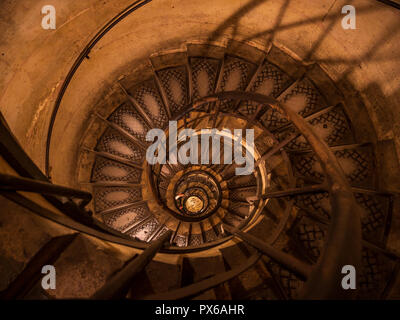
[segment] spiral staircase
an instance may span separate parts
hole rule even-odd
[[[167,48],[150,56],[145,68],[119,79],[108,96],[94,107],[77,155],[77,178],[82,194],[69,190],[57,194],[53,189],[38,193],[58,195],[38,205],[27,196],[10,190],[31,191],[46,184],[30,187],[13,184],[9,177],[1,176],[10,185],[2,191],[1,201],[6,211],[14,213],[11,219],[1,217],[2,237],[11,242],[18,238],[14,246],[22,262],[11,261],[2,284],[2,298],[47,299],[63,298],[196,299],[262,299],[337,298],[380,299],[389,297],[399,270],[399,257],[385,246],[391,227],[394,194],[380,190],[377,181],[378,169],[374,145],[364,136],[358,119],[349,115],[344,95],[319,65],[302,63],[272,44],[266,52],[247,43],[231,40],[226,47],[201,41],[184,44],[184,49]],[[146,151],[150,145],[145,136],[152,129],[162,129],[168,138],[171,133],[168,126],[170,121],[176,121],[179,130],[190,129],[200,138],[209,130],[253,129],[255,134],[254,148],[250,148],[243,134],[239,141],[245,158],[250,153],[255,163],[254,171],[247,175],[237,175],[236,170],[245,165],[224,163],[224,153],[214,154],[212,148],[205,156],[199,143],[195,164],[181,164],[170,160],[163,164],[150,165],[146,160]],[[357,265],[357,289],[353,292],[341,290],[339,282],[331,284],[342,276],[337,268],[343,260]],[[54,264],[57,271],[57,290],[44,292],[35,273],[42,264]],[[41,177],[14,168],[21,176],[45,180]],[[217,139],[215,144],[223,151],[225,140]]]

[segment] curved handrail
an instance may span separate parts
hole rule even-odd
[[[332,215],[332,222],[328,235],[325,248],[313,270],[304,292],[304,297],[310,298],[317,297],[335,297],[340,296],[340,273],[339,267],[348,264],[359,265],[361,248],[361,228],[360,209],[356,203],[352,191],[336,158],[326,143],[320,139],[304,119],[295,112],[286,104],[281,104],[275,99],[260,94],[248,92],[231,92],[221,92],[199,100],[182,114],[194,111],[200,106],[220,99],[251,100],[268,105],[284,113],[299,130],[310,144],[317,156],[326,175],[328,185],[331,198],[332,211],[336,214]],[[139,0],[134,2],[108,22],[92,39],[75,61],[63,83],[59,92],[51,115],[46,144],[45,168],[46,176],[50,177],[50,148],[52,133],[58,110],[61,104],[62,99],[73,77],[81,64],[88,56],[91,50],[114,26],[133,12],[152,0]],[[394,3],[387,0],[377,0],[386,3]]]
[[[0,174],[0,190],[6,190],[33,192],[41,194],[49,195],[62,196],[80,199],[81,200],[80,207],[84,207],[90,202],[92,198],[92,194],[88,192],[63,186],[53,184],[49,182],[44,181],[40,181],[33,179],[19,177],[6,174]]]
[[[63,213],[81,222],[90,224],[92,220],[91,211],[84,209],[85,205],[89,203],[92,196],[80,190],[68,188],[68,191],[63,187],[52,185],[47,177],[36,165],[24,150],[10,130],[5,120],[0,113],[0,155],[15,171],[20,177],[15,176],[12,178],[13,182],[8,179],[3,180],[2,190],[25,190],[30,188],[34,192],[48,190],[42,193],[45,199]],[[83,199],[79,205],[68,198],[78,198],[83,195]],[[6,183],[14,182],[14,187],[18,185],[17,189],[12,189],[10,184],[7,189]],[[67,199],[59,199],[56,195],[65,195]],[[20,180],[16,183],[16,179]]]
[[[390,6],[396,9],[400,10],[400,4],[396,2],[389,0],[377,0],[377,1],[389,6]]]
[[[360,266],[362,238],[361,233],[361,218],[360,209],[356,202],[350,186],[335,156],[325,142],[321,140],[308,123],[298,114],[292,110],[288,104],[282,104],[274,98],[251,92],[232,91],[217,93],[197,102],[196,106],[220,99],[249,100],[268,105],[282,113],[295,125],[309,143],[317,156],[326,175],[333,215],[330,229],[327,236],[325,248],[311,274],[303,293],[303,297],[309,299],[315,299],[346,297],[352,297],[352,292],[341,289],[341,270],[344,265]]]
[[[354,264],[359,265],[361,248],[361,225],[359,208],[356,203],[350,187],[336,158],[327,145],[314,132],[305,120],[295,112],[290,109],[287,104],[280,104],[276,99],[256,93],[233,91],[231,92],[221,92],[199,100],[175,118],[179,118],[183,115],[196,110],[199,106],[222,99],[242,100],[246,99],[269,105],[269,106],[278,110],[286,115],[309,142],[316,154],[326,175],[330,193],[332,209],[335,213],[332,218],[331,228],[328,234],[326,246],[311,276],[305,291],[305,297],[312,297],[311,292],[317,292],[319,287],[340,287],[331,284],[338,281],[340,274],[338,266],[346,264]],[[85,47],[75,61],[63,83],[58,95],[51,115],[46,144],[45,170],[48,178],[50,165],[50,147],[53,128],[62,99],[73,77],[81,64],[93,48],[114,26],[133,12],[152,0],[139,0],[134,2],[108,22],[92,39]]]
[[[193,104],[178,116],[176,118],[196,110],[204,104],[222,99],[243,100],[250,100],[267,105],[284,113],[303,135],[310,144],[317,156],[326,175],[328,188],[331,196],[332,211],[333,211],[331,227],[329,231],[325,247],[317,263],[313,268],[303,293],[303,298],[335,298],[348,296],[347,292],[340,288],[341,266],[349,264],[360,266],[361,242],[361,231],[360,210],[354,198],[353,193],[336,158],[326,143],[320,139],[306,121],[299,115],[290,109],[290,105],[279,103],[276,99],[255,93],[236,91],[217,93],[199,100]],[[147,247],[146,243],[142,244],[142,248]],[[169,249],[173,252],[180,252],[180,250],[173,250]],[[223,238],[224,242],[228,240]]]
[[[137,0],[122,11],[114,17],[99,30],[96,34],[84,48],[76,60],[65,78],[57,97],[50,119],[46,143],[45,168],[46,175],[50,180],[50,148],[52,133],[57,114],[62,100],[67,89],[71,81],[84,59],[88,58],[89,53],[93,48],[114,26],[127,17],[127,16],[141,7],[152,1],[153,0]]]
[[[331,227],[328,233],[325,247],[317,264],[313,269],[303,293],[303,297],[310,299],[314,298],[347,297],[353,293],[343,291],[340,285],[341,281],[341,267],[345,265],[352,265],[359,266],[361,259],[361,219],[360,209],[357,204],[350,186],[335,156],[325,142],[321,140],[306,121],[299,115],[290,109],[289,104],[282,104],[274,98],[251,92],[232,91],[217,93],[196,101],[173,119],[178,119],[208,103],[222,99],[243,100],[249,100],[268,105],[282,113],[293,123],[311,145],[319,160],[327,178],[326,184],[331,196],[330,199],[333,213]]]
[[[278,110],[286,115],[304,136],[313,148],[321,163],[322,167],[326,174],[328,184],[331,197],[332,208],[335,213],[332,218],[331,230],[328,235],[326,247],[312,273],[304,294],[305,297],[313,297],[313,293],[317,292],[319,287],[331,288],[335,288],[339,287],[340,270],[338,270],[338,266],[349,264],[359,265],[361,248],[361,226],[359,209],[356,203],[351,189],[336,158],[325,142],[321,141],[308,124],[301,116],[291,110],[287,104],[280,104],[276,99],[256,93],[235,91],[230,92],[223,92],[211,95],[197,101],[174,118],[178,119],[190,112],[195,111],[205,104],[221,99],[244,100],[250,100],[267,105]],[[335,294],[329,293],[328,295],[337,296],[337,288]],[[335,281],[338,285],[332,285]]]
[[[43,218],[84,234],[106,241],[125,246],[142,250],[147,248],[152,244],[141,241],[135,240],[95,220],[92,220],[93,224],[89,225],[78,221],[68,216],[60,215],[44,207],[16,192],[6,192],[2,191],[0,194],[11,201],[16,203],[29,210],[35,214]],[[180,254],[197,252],[215,247],[224,243],[232,239],[232,235],[228,237],[194,247],[174,247],[168,246],[160,250],[161,253],[171,253]]]
[[[157,203],[165,212],[177,217],[177,214],[170,209],[160,198],[160,193],[158,187],[157,187],[153,178],[153,173],[156,177],[160,175],[160,168],[158,168],[158,173],[153,170],[154,166],[147,163],[146,166],[146,170],[147,178],[150,184],[150,188],[152,195],[154,199]],[[219,98],[211,97],[205,97],[185,106],[181,112],[172,117],[170,121],[176,121],[181,120],[191,112],[196,111],[196,109],[201,108],[205,104],[217,101]],[[241,229],[252,224],[248,222],[255,222],[255,214],[257,210],[255,206],[246,219],[241,222],[237,228]],[[210,113],[204,116],[198,117],[189,121],[185,122],[185,126],[200,119],[204,119],[208,117],[213,117],[214,115]],[[215,246],[214,241],[202,245],[212,244],[211,248]],[[230,240],[233,236],[228,236],[224,242]],[[213,213],[219,208],[218,204]],[[182,217],[178,217],[183,221],[186,221]],[[227,114],[221,113],[222,116]],[[235,116],[234,114],[230,114],[228,115]],[[219,204],[221,203],[219,200]],[[222,241],[223,239],[219,239]]]

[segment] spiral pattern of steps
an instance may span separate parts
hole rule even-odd
[[[173,230],[171,245],[180,248],[207,248],[228,237],[220,225],[225,224],[240,228],[308,263],[315,264],[322,251],[331,218],[329,193],[325,191],[306,189],[324,182],[324,173],[313,151],[303,136],[289,120],[277,110],[246,100],[236,101],[225,99],[205,104],[193,111],[187,111],[193,102],[218,92],[233,91],[254,92],[273,97],[284,104],[296,97],[303,97],[305,103],[294,110],[305,119],[322,140],[327,143],[335,155],[352,187],[357,201],[363,209],[362,223],[363,245],[363,269],[360,276],[361,297],[366,298],[382,295],[395,267],[395,259],[384,252],[385,242],[389,231],[392,211],[392,195],[377,189],[376,157],[373,145],[361,139],[347,112],[343,96],[318,65],[305,66],[273,45],[267,53],[249,45],[232,41],[227,47],[205,44],[186,44],[186,50],[173,50],[151,55],[149,62],[139,72],[121,79],[107,99],[97,107],[82,144],[79,175],[82,186],[90,185],[93,191],[95,216],[110,227],[135,239],[147,242],[155,241],[168,230]],[[235,176],[235,165],[213,164],[185,165],[167,163],[163,165],[149,166],[144,159],[149,143],[145,138],[149,129],[160,128],[167,131],[168,121],[177,120],[179,127],[197,130],[208,128],[254,129],[256,170],[249,176]],[[290,271],[269,259],[263,259],[250,272],[271,275],[274,296],[280,298],[294,298],[304,282]],[[250,248],[243,244],[220,249],[225,267],[234,268],[238,262],[248,258]],[[260,288],[247,296],[269,292],[270,288]],[[196,281],[191,275],[189,280],[180,281],[179,286]],[[235,280],[229,284],[234,287],[243,285]],[[197,264],[189,260],[187,268],[191,269]]]

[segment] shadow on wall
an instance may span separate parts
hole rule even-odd
[[[341,23],[343,15],[340,11],[330,12],[336,2],[334,1],[328,11],[324,16],[320,15],[311,18],[283,24],[282,22],[287,12],[292,0],[285,0],[280,9],[273,27],[256,33],[243,39],[243,41],[249,41],[265,37],[266,41],[265,44],[272,42],[280,31],[285,31],[302,26],[310,25],[321,22],[329,21],[329,23],[312,46],[305,56],[305,62],[310,62],[318,64],[322,64],[327,67],[338,65],[345,66],[345,70],[336,81],[338,85],[351,83],[350,76],[357,68],[361,68],[361,65],[370,62],[377,62],[381,63],[388,62],[400,62],[400,56],[396,53],[389,55],[378,51],[396,35],[400,33],[400,23],[396,23],[387,28],[386,33],[372,43],[366,52],[355,58],[348,58],[342,57],[321,59],[317,59],[313,57],[315,53],[324,41],[330,34],[333,30],[335,24]],[[372,121],[375,127],[374,131],[378,133],[378,140],[385,140],[395,138],[395,144],[400,145],[400,138],[396,141],[396,136],[400,137],[400,126],[395,124],[400,122],[397,116],[396,108],[400,99],[400,89],[398,89],[392,94],[388,96],[383,92],[381,86],[377,83],[371,83],[361,91],[363,92],[357,92],[353,89],[354,93],[360,97],[359,101],[368,101],[373,112]],[[230,28],[234,29],[231,36],[234,40],[237,33],[239,23],[243,16],[257,8],[269,0],[251,0],[225,20],[212,32],[208,38],[209,42],[217,41]],[[398,147],[397,155],[394,144],[388,157],[392,159],[387,161],[383,159],[382,168],[393,168],[387,172],[383,172],[382,179],[387,179],[381,184],[391,189],[400,190],[400,182],[394,181],[393,177],[390,173],[393,169],[400,173],[399,164],[400,147]],[[365,5],[357,7],[357,16],[369,14],[378,10],[376,6]],[[387,74],[388,81],[394,80]],[[354,0],[349,0],[348,4],[352,4]],[[381,105],[384,100],[386,105]],[[383,4],[383,9],[387,9]],[[347,91],[347,85],[344,85]]]
[[[306,56],[305,61],[311,60],[316,63],[324,63],[325,65],[344,64],[349,66],[347,71],[342,74],[344,78],[356,68],[361,62],[376,61],[382,62],[387,61],[400,61],[399,55],[394,53],[392,56],[377,56],[379,48],[400,32],[400,23],[393,24],[392,28],[388,28],[389,31],[374,43],[366,53],[356,59],[352,58],[346,59],[342,57],[323,59],[313,59],[313,55],[333,29],[334,25],[341,22],[343,15],[341,12],[328,13],[324,16],[320,15],[312,18],[297,21],[286,24],[281,23],[288,9],[289,5],[293,0],[285,0],[279,11],[274,27],[256,33],[243,39],[243,41],[249,41],[261,38],[266,36],[266,44],[274,40],[277,32],[293,29],[302,26],[311,25],[319,22],[330,21],[328,26],[313,45],[311,49]],[[242,17],[246,14],[254,10],[263,3],[269,0],[251,0],[228,18],[222,22],[208,38],[209,43],[215,41],[222,37],[225,31],[229,28],[233,28],[232,39],[237,35],[238,25]],[[357,7],[357,15],[368,14],[377,10],[375,7],[367,6]],[[355,0],[349,0],[349,5]]]

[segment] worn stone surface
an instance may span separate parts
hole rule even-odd
[[[182,277],[182,286],[191,284],[195,282],[200,281],[204,279],[214,275],[225,271],[224,263],[221,256],[216,256],[214,257],[200,257],[184,258],[182,268],[183,266]]]
[[[62,254],[54,264],[57,274],[57,286],[55,290],[48,291],[52,298],[89,298],[99,289],[103,286],[106,280],[115,272],[123,266],[123,261],[114,256],[110,253],[83,236],[79,236],[73,242]]]
[[[24,268],[29,261],[40,249],[44,245],[53,237],[60,235],[64,232],[55,226],[48,224],[47,221],[36,216],[29,211],[1,196],[0,199],[0,264],[0,291],[6,288]]]

